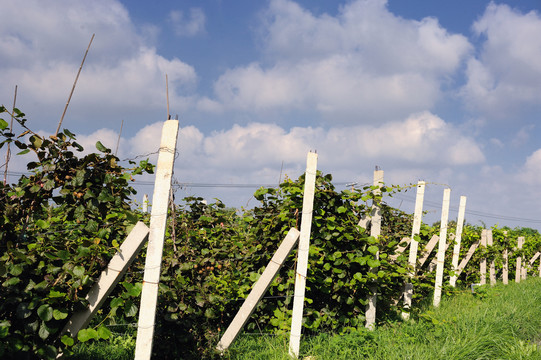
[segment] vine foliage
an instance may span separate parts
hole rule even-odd
[[[59,352],[67,353],[74,340],[67,334],[60,336],[60,332],[71,314],[87,305],[85,295],[138,218],[138,214],[132,208],[130,198],[135,192],[130,182],[134,175],[153,171],[152,167],[146,160],[127,169],[118,164],[119,160],[100,141],[95,145],[100,153],[81,154],[83,147],[76,142],[75,135],[68,130],[48,138],[37,134],[27,127],[24,113],[16,109],[11,113],[1,106],[0,113],[11,115],[24,131],[16,135],[9,130],[7,122],[0,118],[0,147],[10,143],[18,147],[20,156],[29,153],[34,157],[26,166],[31,175],[22,175],[15,184],[0,184],[0,358],[55,358]],[[85,336],[107,338],[110,332],[106,327],[91,330],[86,330],[78,334],[80,340],[86,340]]]

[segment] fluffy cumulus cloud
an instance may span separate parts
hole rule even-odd
[[[226,108],[259,111],[269,109],[317,109],[320,113],[333,116],[335,122],[337,114],[342,121],[367,121],[403,118],[411,113],[430,109],[440,97],[442,81],[455,72],[471,49],[471,45],[464,36],[449,33],[433,18],[426,18],[420,21],[408,20],[396,16],[389,12],[385,0],[357,0],[341,7],[337,16],[315,15],[294,2],[287,0],[272,0],[265,14],[261,35],[265,60],[260,63],[254,63],[227,71],[215,82],[215,93],[217,100]]]
[[[541,149],[538,149],[529,156],[527,158],[517,178],[518,181],[529,184],[537,186],[541,184]]]
[[[388,164],[393,166],[396,171],[402,171],[411,167],[433,167],[441,169],[450,167],[482,164],[486,161],[480,147],[473,139],[463,135],[454,127],[433,114],[425,112],[414,115],[403,121],[378,126],[362,125],[329,129],[306,127],[294,127],[289,130],[275,124],[253,123],[245,126],[235,125],[228,129],[205,135],[196,127],[188,126],[180,128],[178,143],[179,153],[177,164],[185,180],[194,177],[199,180],[201,171],[212,175],[212,180],[238,176],[258,180],[254,177],[263,169],[273,167],[275,177],[281,166],[298,171],[303,169],[306,153],[315,150],[320,154],[322,166],[326,167],[329,172],[339,171],[351,164],[362,162],[372,164]],[[147,126],[131,139],[126,141],[130,148],[127,152],[130,156],[155,152],[158,148],[162,122]]]
[[[467,83],[462,90],[462,94],[468,103],[474,108],[494,116],[501,114],[508,116],[511,112],[519,110],[522,106],[541,105],[541,52],[541,15],[535,11],[524,14],[520,13],[506,5],[499,5],[491,3],[481,18],[474,23],[473,30],[482,40],[482,46],[479,56],[469,59],[467,67]]]
[[[165,112],[165,73],[169,76],[171,102],[178,104],[179,108],[186,108],[191,101],[191,95],[197,79],[194,68],[176,58],[168,59],[160,55],[133,23],[125,7],[116,0],[76,1],[59,0],[52,3],[30,0],[23,6],[17,1],[7,0],[2,2],[0,18],[0,76],[5,86],[0,89],[0,98],[11,99],[13,88],[8,84],[18,85],[19,91],[18,104],[33,118],[39,118],[42,123],[51,122],[50,128],[57,122],[74,81],[85,50],[93,33],[94,38],[72,100],[72,111],[68,113],[76,123],[67,127],[92,131],[103,126],[110,126],[112,120],[119,123],[121,116],[127,116],[138,111]],[[94,118],[93,122],[89,123],[90,118]]]

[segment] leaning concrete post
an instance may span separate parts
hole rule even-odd
[[[151,354],[155,322],[155,315],[157,303],[162,257],[171,184],[176,148],[178,129],[178,120],[167,120],[163,127],[157,165],[150,223],[150,229],[143,281],[135,353],[135,360],[150,360]]]
[[[448,219],[450,200],[450,195],[451,189],[447,188],[444,191],[442,206],[442,211],[440,227],[440,237],[438,246],[437,261],[435,288],[433,303],[435,307],[439,306],[441,298],[443,280],[444,264],[445,258],[446,242],[448,223]]]
[[[422,213],[424,197],[425,185],[425,181],[419,181],[417,185],[417,190],[413,223],[412,230],[412,234],[410,244],[410,249],[408,262],[413,271],[409,274],[410,278],[414,276],[417,259],[418,246],[418,242],[415,238],[419,235],[422,221]],[[403,296],[404,296],[404,307],[407,309],[411,308],[413,292],[413,286],[411,282],[405,284]],[[402,312],[402,318],[406,320],[410,317],[408,312]]]
[[[528,264],[528,269],[533,269],[533,266],[536,260],[541,256],[541,252],[537,252],[530,260]],[[526,278],[525,276],[524,279]]]
[[[461,238],[463,230],[466,201],[467,199],[465,195],[460,197],[459,211],[457,221],[456,233],[455,240],[455,244],[453,249],[452,266],[453,272],[455,273],[450,279],[450,284],[453,288],[456,286],[457,274],[456,276],[459,260],[460,251],[461,245]]]
[[[76,338],[79,330],[86,328],[93,317],[101,307],[114,287],[122,277],[141,249],[148,237],[149,230],[147,226],[141,222],[138,222],[121,245],[119,249],[111,259],[106,269],[102,273],[85,298],[90,305],[85,310],[75,313],[70,319],[62,331],[62,334],[69,333],[71,337]]]
[[[236,338],[246,323],[253,312],[256,306],[263,296],[276,276],[283,263],[297,242],[299,236],[299,232],[296,228],[291,228],[286,237],[270,261],[262,274],[253,287],[250,293],[239,310],[231,323],[221,338],[217,346],[217,350],[223,353],[231,344]]]
[[[461,273],[473,255],[473,254],[479,245],[479,240],[478,240],[471,245],[466,255],[462,260],[458,266],[457,269],[457,279],[461,274]]]
[[[480,260],[480,284],[485,286],[486,282],[486,258],[484,258]],[[487,244],[487,230],[483,228],[481,235],[481,246],[485,247],[486,250]]]
[[[515,282],[518,283],[520,282],[522,274],[522,260],[521,256],[518,256],[516,260]],[[517,246],[518,250],[522,249],[524,242],[524,237],[518,237],[517,240]]]
[[[425,246],[422,255],[420,256],[419,263],[419,267],[423,267],[425,263],[428,259],[430,255],[435,247],[439,242],[439,238],[440,239],[438,235],[433,235],[431,239],[429,241]]]
[[[377,296],[377,284],[376,284],[369,287],[371,295],[369,297],[365,315],[366,320],[365,327],[370,330],[375,329]],[[371,236],[375,238],[379,238],[381,231],[381,212],[380,205],[378,200],[374,200],[371,213]],[[376,196],[382,194],[380,189],[383,184],[384,171],[380,170],[375,170],[374,172],[373,185],[379,187],[373,191]],[[378,268],[371,269],[371,273],[377,274]],[[379,260],[379,250],[375,255],[377,260]]]
[[[310,237],[315,189],[315,185],[317,166],[317,154],[310,152],[307,158],[307,166],[305,176],[305,180],[302,215],[298,252],[298,257],[295,284],[291,331],[290,336],[289,353],[291,356],[298,357],[300,348],[300,340],[301,334],[306,281],[309,253]]]

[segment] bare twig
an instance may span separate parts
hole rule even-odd
[[[121,137],[123,127],[123,123],[124,121],[122,118],[121,125],[118,138],[115,152],[115,156],[117,156],[118,148],[119,148],[119,144]]]
[[[63,121],[65,115],[72,96],[74,91],[81,71],[85,61],[87,55],[95,35],[96,34],[93,34],[90,41],[80,66],[69,96],[68,100],[66,104],[55,134],[55,138],[57,136]]]
[[[7,147],[6,158],[4,174],[4,185],[8,184],[7,183],[8,166],[11,154],[10,148],[10,144],[8,141]],[[16,105],[17,91],[18,88],[16,84],[14,94],[13,108],[11,116],[10,131],[11,132],[13,132],[13,123],[14,115],[13,113]]]
[[[170,116],[169,99],[168,84],[168,76],[166,73],[166,89],[167,107],[167,119],[168,121],[171,117]]]

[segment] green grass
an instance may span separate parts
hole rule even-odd
[[[114,335],[108,340],[98,342],[78,343],[74,348],[75,353],[67,358],[75,360],[130,360],[134,358],[135,344],[135,336],[129,335],[119,336],[121,335]]]
[[[382,360],[395,359],[443,359],[447,360],[478,359],[541,359],[541,278],[532,278],[520,284],[499,285],[493,288],[488,287],[476,288],[476,294],[466,291],[445,298],[437,310],[428,305],[413,321],[401,323],[392,323],[381,326],[373,332],[364,331],[343,335],[322,334],[314,337],[305,337],[301,346],[301,357],[317,360],[332,359],[378,359]],[[225,357],[232,360],[249,359],[288,359],[288,337],[245,337],[240,337]]]
[[[335,359],[378,359],[382,360],[397,359],[443,359],[447,360],[480,359],[503,359],[507,360],[522,359],[541,359],[541,278],[531,278],[519,284],[478,287],[475,296],[468,290],[443,299],[439,308],[434,308],[428,305],[410,321],[384,324],[371,332],[365,330],[343,335],[322,334],[310,337],[303,337],[301,341],[301,357],[313,360]],[[222,359],[238,360],[267,359],[271,360],[288,359],[288,336],[255,336],[241,335]],[[128,341],[123,339],[92,345],[81,344],[76,347],[76,359],[124,359],[133,358],[133,338]]]

